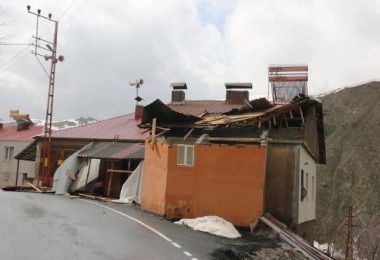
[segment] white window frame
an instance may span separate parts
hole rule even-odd
[[[14,148],[15,147],[7,146],[5,148],[5,160],[8,161],[9,161],[13,160]]]
[[[192,145],[184,145],[180,144],[178,145],[177,160],[177,165],[184,166],[193,166],[194,164],[194,146]],[[181,158],[181,154],[180,152],[182,148],[183,150],[183,158]]]

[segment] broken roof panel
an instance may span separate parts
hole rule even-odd
[[[143,159],[145,150],[144,149],[144,143],[113,142],[93,142],[87,146],[78,153],[78,157],[90,158],[99,159]]]

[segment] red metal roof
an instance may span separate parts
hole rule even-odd
[[[85,125],[61,130],[55,131],[51,134],[52,138],[75,139],[88,139],[109,140],[120,139],[120,140],[143,141],[147,137],[148,133],[141,134],[145,130],[140,128],[136,125],[140,123],[140,121],[135,119],[133,114],[129,114],[108,119]]]
[[[184,104],[175,104],[169,103],[168,106],[173,110],[180,113],[189,115],[198,116],[202,117],[207,114],[219,114],[224,113],[236,108],[237,109],[243,106],[239,104],[228,104],[224,102],[226,101],[220,100],[186,100]]]
[[[33,125],[29,126],[29,128],[25,130],[17,131],[17,125],[14,123],[10,123],[6,124],[3,124],[0,128],[0,141],[11,141],[28,142],[32,142],[34,136],[39,135],[43,132],[43,127],[41,126],[35,126]]]

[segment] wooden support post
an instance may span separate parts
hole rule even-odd
[[[289,112],[291,120],[292,118],[293,120],[293,115],[291,110]]]
[[[193,128],[189,131],[188,132],[184,137],[183,140],[186,140],[192,133],[194,129]]]
[[[285,123],[287,128],[289,127],[289,126],[286,114],[284,114]]]
[[[268,120],[269,125],[269,129],[273,128],[272,127],[272,125],[271,120]]]
[[[156,137],[156,118],[154,118],[152,122],[152,138],[151,147],[154,148],[155,141]]]
[[[112,182],[113,172],[111,171],[108,184],[107,191],[107,197],[110,197],[110,193],[111,185]],[[114,168],[114,161],[112,161],[111,164],[111,170],[115,169]]]
[[[261,121],[259,121],[258,128],[261,128]]]
[[[299,110],[302,121],[303,124],[305,122],[304,119],[303,113],[301,108],[300,106]]]
[[[273,116],[273,121],[274,125],[277,125],[275,116]]]

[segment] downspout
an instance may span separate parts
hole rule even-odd
[[[16,177],[16,181],[15,185],[16,187],[18,183],[19,169],[19,163],[20,159],[17,159],[17,164]]]

